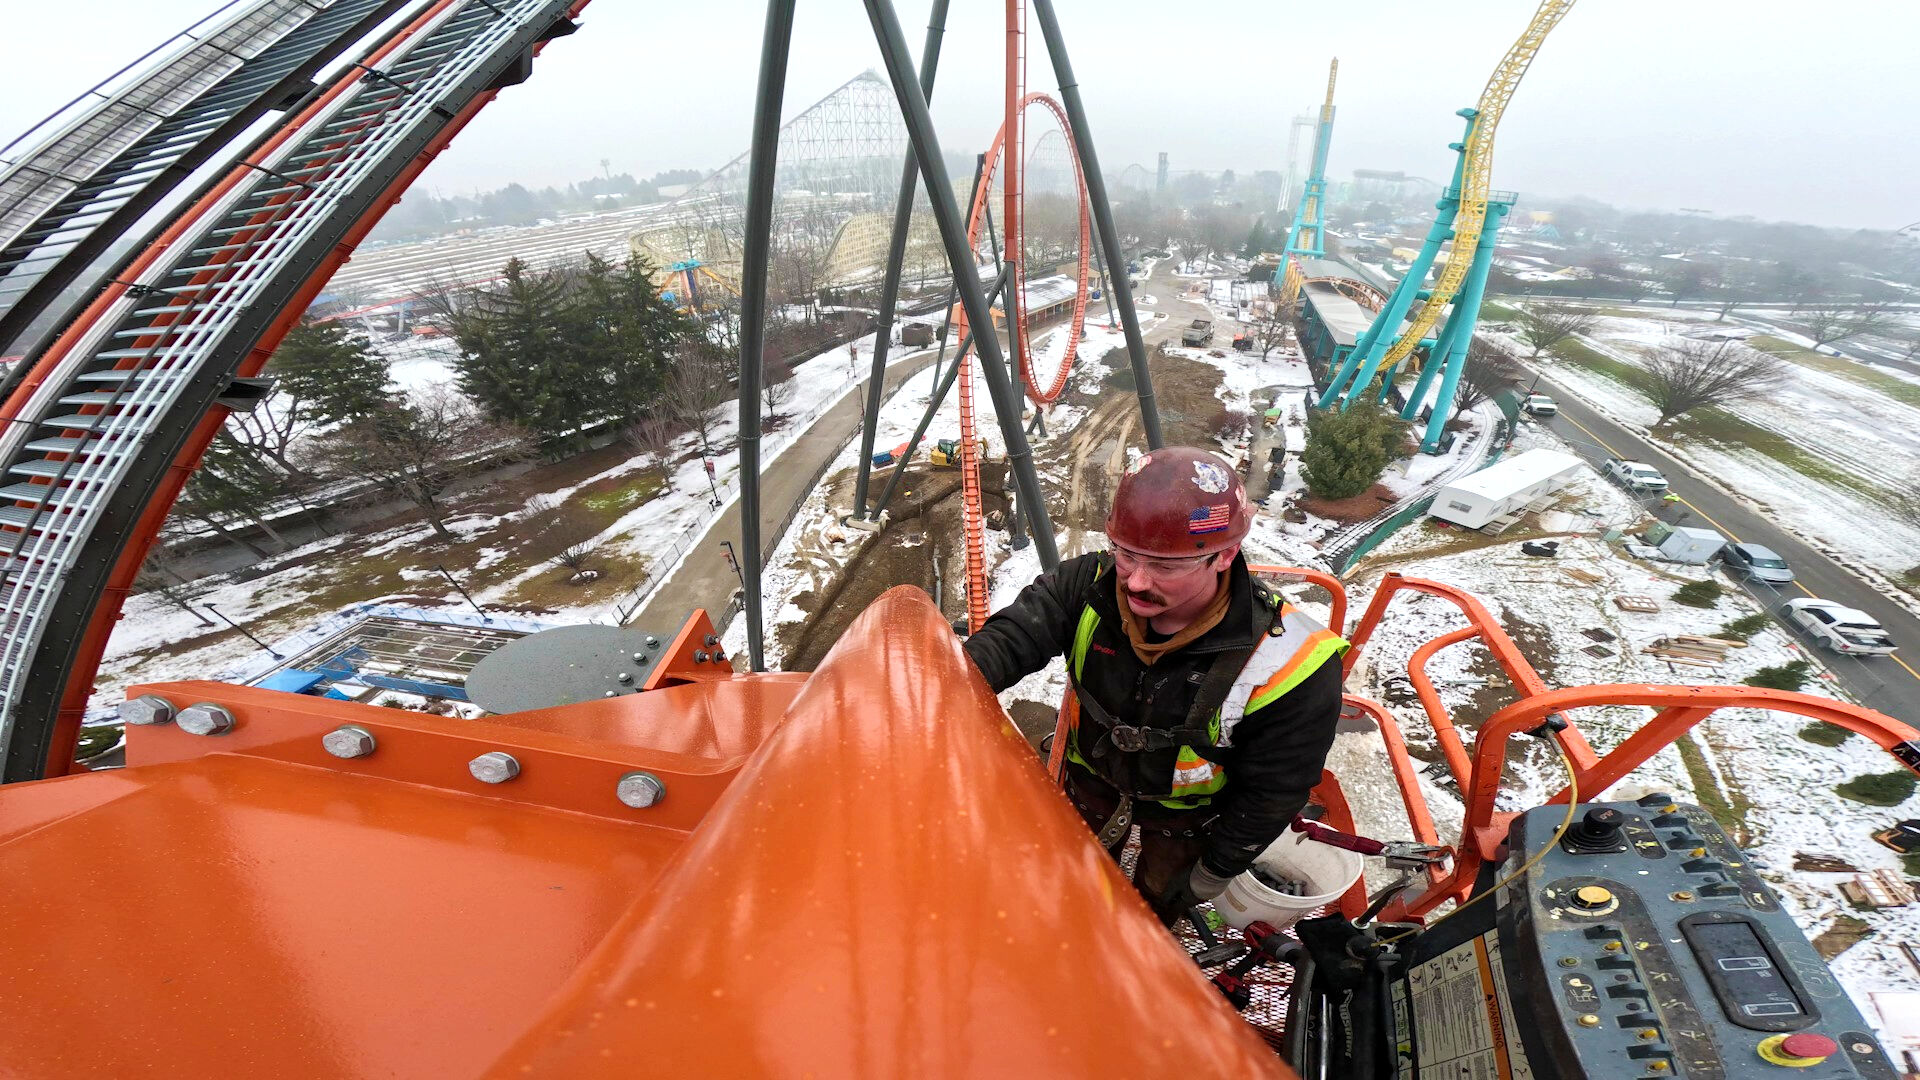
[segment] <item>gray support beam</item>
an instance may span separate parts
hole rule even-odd
[[[885,371],[891,339],[918,175],[913,153],[910,149],[905,158],[883,286],[870,375],[867,390],[861,453],[857,467],[854,518],[865,518],[867,514],[871,462]],[[934,0],[922,53],[920,85],[924,96],[930,99],[934,85],[949,0]]]
[[[905,39],[890,0],[864,0],[887,71],[902,110],[922,175],[926,178],[931,204],[969,325],[976,333],[976,348],[1006,443],[1010,467],[1016,477],[1020,500],[1029,512],[1035,544],[1043,569],[1053,569],[1059,562],[1058,548],[1019,414],[1019,404],[982,289],[974,271],[973,255],[968,245],[965,224],[956,205],[951,179],[944,172],[944,161],[924,96],[920,92]]]
[[[748,172],[749,184],[744,226],[739,374],[739,466],[742,546],[738,554],[742,566],[749,669],[765,671],[762,611],[762,553],[760,539],[760,399],[770,246],[780,123],[796,0],[770,0],[765,25]]]
[[[896,463],[894,473],[876,505],[874,513],[875,518],[889,505],[905,474],[905,463],[913,457],[923,439],[933,419],[957,380],[957,375],[973,343],[973,334],[971,329],[962,339],[953,364],[942,374],[937,363],[934,369],[936,386],[902,458]],[[1004,289],[1008,280],[1008,272],[1003,268],[988,294],[989,302]]]
[[[1071,128],[1100,242],[1110,267],[1118,260],[1123,269],[1125,263],[1100,166],[1052,0],[1033,0],[1034,12],[1040,24]],[[1130,354],[1149,449],[1158,449],[1165,444],[1130,283],[1124,273],[1113,273],[1110,281]]]

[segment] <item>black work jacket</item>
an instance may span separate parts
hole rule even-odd
[[[1264,601],[1256,607],[1255,587],[1243,556],[1229,568],[1231,596],[1226,616],[1206,634],[1148,667],[1133,652],[1121,622],[1110,554],[1101,551],[1069,560],[1039,577],[965,642],[966,651],[997,693],[1071,650],[1083,607],[1091,604],[1100,617],[1081,674],[1081,688],[1121,721],[1140,726],[1178,728],[1185,725],[1204,676],[1221,651],[1252,649],[1273,618]],[[1338,660],[1324,663],[1295,688],[1266,706],[1248,713],[1233,730],[1231,748],[1195,749],[1226,767],[1227,783],[1208,807],[1179,813],[1213,817],[1201,859],[1218,875],[1238,874],[1285,829],[1319,780],[1340,713],[1343,678]],[[1140,802],[1139,816],[1152,817],[1157,805]]]

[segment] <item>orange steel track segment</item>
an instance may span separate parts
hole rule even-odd
[[[1064,107],[1048,94],[1035,92],[1026,95],[1021,104],[1022,113],[1032,105],[1043,105],[1053,113],[1065,143],[1074,172],[1079,204],[1079,253],[1075,307],[1068,327],[1069,337],[1061,362],[1048,388],[1043,392],[1036,379],[1031,363],[1023,364],[1021,375],[1028,395],[1037,405],[1046,406],[1055,403],[1066,386],[1075,353],[1084,333],[1085,314],[1088,303],[1088,278],[1091,268],[1091,218],[1084,178]],[[1001,167],[1001,157],[1006,138],[1005,126],[996,134],[985,155],[983,174],[987,179],[970,204],[969,225],[969,244],[977,249],[985,216],[984,208],[991,196],[991,179]],[[1027,328],[1023,310],[1018,325],[1024,352]],[[1024,263],[1015,268],[1024,275]],[[1015,324],[1009,320],[1009,334]]]
[[[50,345],[30,372],[0,407],[0,423],[14,419],[54,368],[56,359],[78,345],[84,336],[127,293],[127,286],[118,280],[108,285],[63,334]],[[137,280],[210,209],[215,207],[236,185],[257,175],[244,164],[233,169],[196,204],[181,211],[170,226],[119,275],[125,281]],[[343,78],[296,116],[284,119],[279,130],[247,162],[258,165],[288,140],[308,119],[360,81],[364,74],[355,69],[353,75]],[[431,23],[457,0],[442,0],[416,18],[360,63],[370,67],[378,63]],[[168,324],[156,324],[157,331]]]
[[[891,590],[855,621],[673,863],[617,925],[488,1077],[805,1076],[861,1078],[1007,1076],[1086,1078],[1189,1075],[1267,1077],[1291,1075],[1158,923],[1064,798],[1049,787],[1029,749],[923,593],[905,587]]]
[[[94,615],[78,647],[52,738],[44,776],[62,775],[73,770],[72,756],[98,665],[124,599],[174,503],[225,420],[226,410],[217,406],[192,434],[150,502],[114,569]],[[283,315],[261,337],[237,371],[242,377],[257,375],[279,343],[336,270],[350,258],[357,245],[433,159],[500,91],[482,92],[441,130],[369,208],[296,294]],[[122,276],[131,281],[187,230],[193,219],[218,204],[219,199],[252,171],[240,166],[199,204],[183,212],[178,222]],[[255,157],[263,160],[318,111],[351,87],[359,75],[336,85],[297,116],[288,119],[279,132]],[[76,336],[125,290],[119,285],[112,286],[47,354],[50,358],[72,346]],[[362,63],[372,67],[454,2],[445,0],[419,16],[407,29]],[[39,382],[30,375],[0,413],[10,418]],[[579,0],[568,10],[569,17],[577,17],[591,0]]]

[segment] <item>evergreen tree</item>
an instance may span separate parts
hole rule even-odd
[[[1313,496],[1326,499],[1343,499],[1364,493],[1374,485],[1387,467],[1400,453],[1405,440],[1405,426],[1398,418],[1374,402],[1366,401],[1346,410],[1313,411],[1308,419],[1307,445],[1301,456],[1302,476]]]
[[[590,253],[580,279],[579,311],[590,322],[591,362],[608,413],[624,424],[635,423],[651,413],[657,405],[668,367],[680,342],[696,339],[702,331],[698,321],[675,310],[662,296],[650,263],[634,254],[617,266]]]
[[[290,330],[267,364],[266,373],[276,377],[276,391],[291,397],[315,422],[328,425],[348,422],[376,414],[392,396],[387,360],[369,348],[366,339],[337,322],[305,322]]]
[[[369,350],[364,339],[337,323],[308,323],[292,328],[268,361],[265,373],[274,379],[273,395],[252,410],[233,413],[218,435],[224,450],[249,456],[253,467],[265,469],[268,462],[296,488],[309,487],[324,479],[297,451],[297,445],[321,429],[373,414],[389,397],[387,361]]]
[[[231,530],[230,523],[236,520],[249,521],[258,526],[285,551],[292,546],[273,529],[261,512],[277,492],[280,485],[279,477],[263,460],[232,439],[216,439],[209,447],[178,500],[178,510],[205,525],[219,535],[264,559],[268,553]]]
[[[450,314],[450,330],[461,352],[455,363],[459,388],[497,419],[529,430],[550,452],[561,448],[578,430],[613,414],[606,397],[607,383],[593,374],[601,355],[595,318],[583,311],[566,273],[530,271],[517,257],[506,264],[503,283],[495,289],[474,291],[470,303]]]

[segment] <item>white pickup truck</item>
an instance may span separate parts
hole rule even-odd
[[[1641,463],[1619,458],[1609,458],[1602,467],[1602,474],[1632,490],[1665,493],[1669,486],[1663,474],[1651,466]]]

